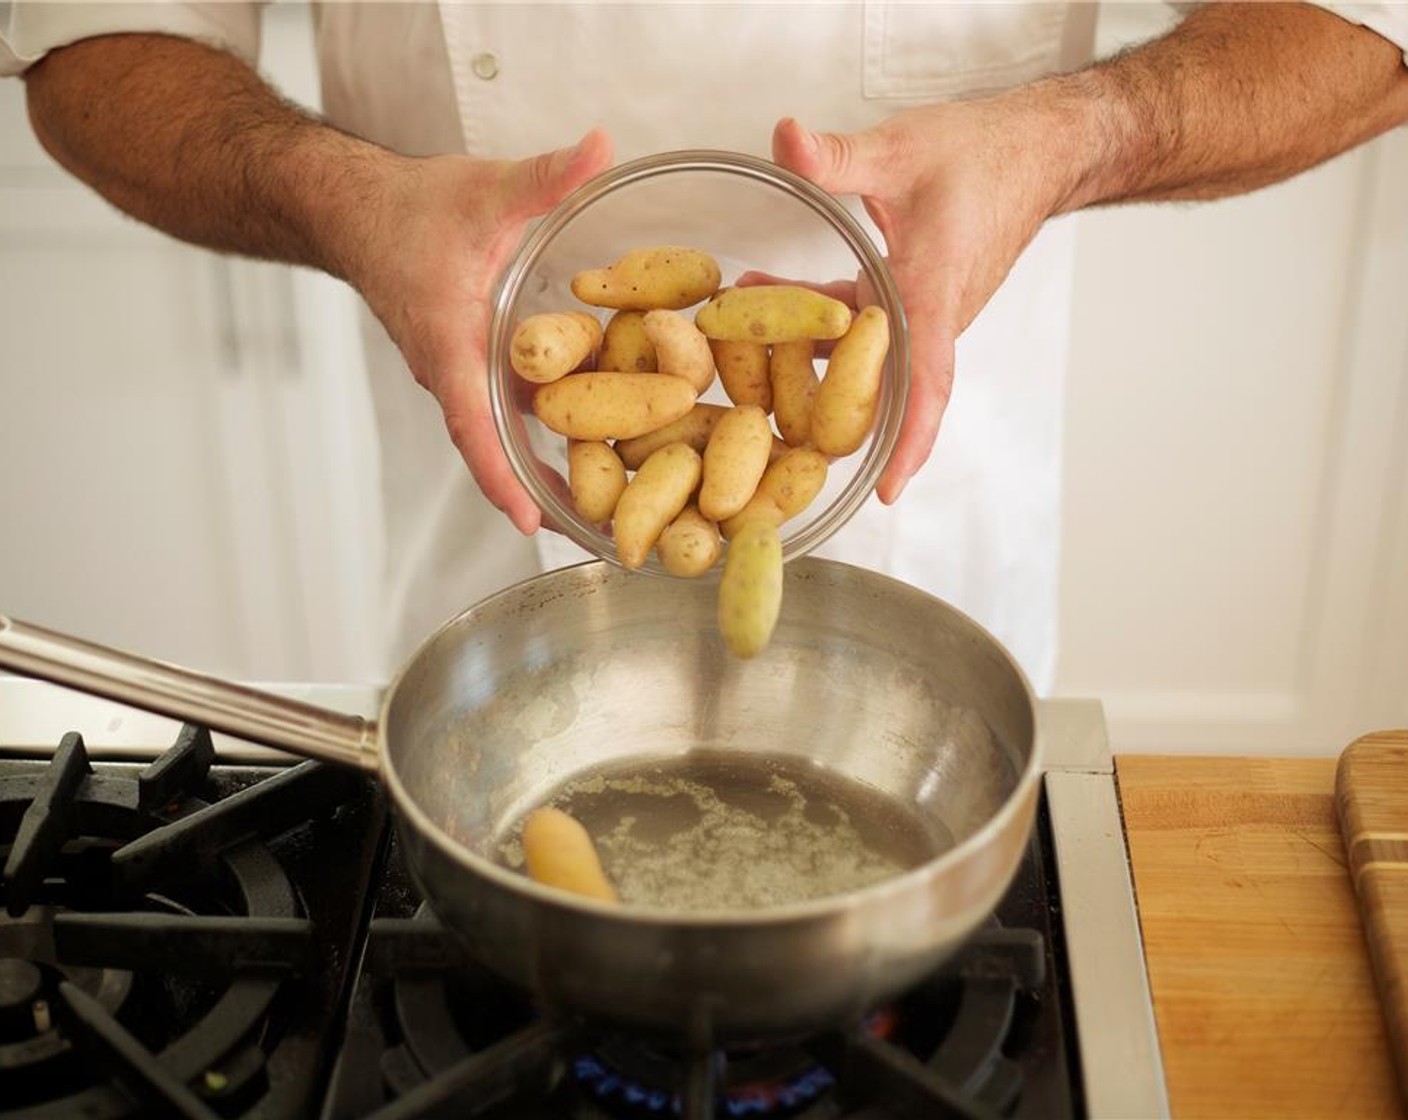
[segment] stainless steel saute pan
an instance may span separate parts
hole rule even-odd
[[[1033,696],[1017,665],[992,637],[950,606],[895,580],[837,563],[808,558],[788,564],[782,618],[765,654],[745,663],[728,655],[714,625],[716,585],[632,576],[600,561],[536,577],[470,608],[430,638],[394,679],[377,722],[332,713],[0,618],[0,666],[378,776],[391,796],[412,874],[439,916],[484,963],[560,1009],[712,1044],[798,1033],[843,1023],[901,991],[937,965],[995,908],[1023,854],[1034,816],[1040,763]],[[534,883],[512,866],[515,830],[526,813],[571,786],[574,804],[608,817],[616,790],[615,830],[630,829],[641,798],[658,793],[670,806],[652,832],[631,838],[639,858],[669,849],[677,859],[654,868],[655,887],[675,899],[709,869],[691,866],[691,844],[731,832],[709,833],[710,774],[729,776],[752,818],[799,829],[773,869],[760,856],[713,872],[769,872],[782,901],[755,907],[712,898],[700,910],[640,897],[615,908]],[[906,863],[877,881],[827,894],[826,877],[860,849],[809,844],[842,824],[884,846],[887,835],[908,845]],[[615,871],[631,878],[628,854]]]

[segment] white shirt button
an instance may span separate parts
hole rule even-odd
[[[471,61],[471,67],[475,75],[482,80],[493,80],[499,72],[499,63],[497,57],[492,52],[484,52],[475,55]]]

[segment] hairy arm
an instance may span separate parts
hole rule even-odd
[[[525,223],[611,164],[611,141],[596,129],[574,147],[520,161],[483,160],[457,155],[409,159],[343,133],[287,104],[238,58],[189,40],[155,34],[98,36],[54,51],[27,73],[29,111],[37,136],[56,159],[120,209],[174,236],[210,248],[321,268],[355,286],[398,345],[413,375],[441,404],[448,432],[487,497],[527,533],[539,527],[541,514],[513,473],[493,426],[486,369],[492,286],[521,237]]]
[[[1047,102],[1048,114],[1061,120],[1067,138],[1082,132],[1087,137],[1060,210],[1124,200],[1207,199],[1249,191],[1284,179],[1355,146],[1408,119],[1408,72],[1401,48],[1373,32],[1308,3],[1219,3],[1196,10],[1168,35],[1079,74],[1040,83],[1014,95],[1015,101]]]
[[[1132,200],[1212,198],[1247,191],[1291,176],[1408,119],[1408,76],[1401,49],[1369,30],[1308,4],[1226,3],[1199,8],[1168,35],[1081,72],[1049,78],[995,96],[907,110],[862,133],[811,133],[791,118],[779,122],[772,139],[775,159],[835,194],[859,194],[887,240],[892,271],[903,296],[911,331],[911,394],[898,445],[876,489],[883,501],[894,501],[930,453],[953,385],[955,342],[990,298],[1028,242],[1049,217],[1090,206]]]
[[[55,159],[123,211],[174,236],[210,248],[319,267],[346,279],[378,196],[411,161],[333,129],[280,98],[252,69],[234,56],[189,40],[150,33],[91,38],[53,52],[26,73],[29,114],[37,137]]]

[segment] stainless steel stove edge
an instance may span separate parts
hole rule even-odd
[[[1097,700],[1059,699],[1040,703],[1039,720],[1046,761],[1045,793],[1054,844],[1083,1083],[1088,1114],[1095,1120],[1138,1120],[1170,1116],[1166,1084],[1103,708]]]

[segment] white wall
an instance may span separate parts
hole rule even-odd
[[[1408,725],[1408,565],[1405,482],[1408,473],[1408,208],[1408,133],[1401,130],[1306,175],[1255,195],[1211,204],[1132,207],[1082,214],[1068,406],[1060,692],[1102,696],[1118,748],[1226,749],[1333,754],[1359,733],[1388,724]],[[1141,5],[1115,8],[1105,33],[1137,35],[1159,10]]]
[[[208,670],[249,679],[364,680],[379,676],[383,666],[376,629],[377,499],[374,439],[355,325],[356,297],[343,286],[312,272],[221,256],[184,246],[118,214],[54,164],[35,142],[27,123],[22,82],[0,81],[0,612]],[[283,3],[267,12],[265,68],[290,94],[316,106],[309,10]]]

